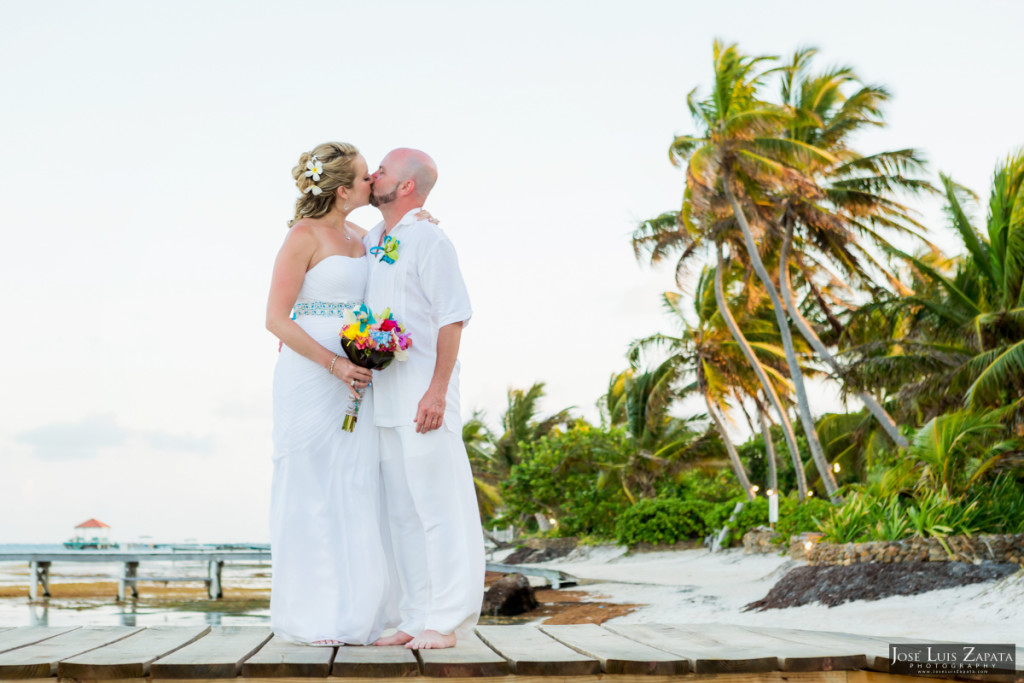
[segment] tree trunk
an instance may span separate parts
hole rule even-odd
[[[828,496],[835,501],[838,487],[823,451],[810,410],[802,373],[796,355],[785,309],[770,276],[761,259],[748,222],[731,188],[730,173],[725,173],[723,179],[724,191],[743,234],[750,262],[771,300],[777,321],[787,362],[796,393],[798,414],[807,438],[812,457]]]
[[[774,388],[749,344],[732,315],[725,298],[722,281],[725,265],[721,242],[716,242],[717,264],[714,283],[716,300],[720,312],[733,338],[739,346],[751,367],[757,376],[763,388],[779,417],[779,421],[783,428],[789,450],[793,461],[797,482],[799,500],[803,502],[807,492],[807,485],[804,469],[796,443],[793,428],[787,413]]]
[[[786,308],[797,329],[821,358],[828,364],[837,377],[842,378],[842,372],[839,364],[795,305],[787,259],[793,236],[793,226],[790,222],[786,227],[780,262],[780,284]],[[896,423],[874,396],[864,391],[856,390],[856,395],[864,404],[892,440],[900,447],[905,448],[909,445],[907,440],[898,430]]]
[[[778,493],[778,486],[776,460],[776,453],[765,414],[764,407],[758,399],[757,404],[757,413],[760,425],[760,429],[765,445],[765,456],[768,462],[768,488]]]
[[[704,394],[709,414],[716,426],[727,451],[736,476],[744,490],[748,501],[753,500],[755,496],[750,482],[743,467],[737,451],[729,438],[725,428],[725,424],[719,415],[713,401],[706,390]]]

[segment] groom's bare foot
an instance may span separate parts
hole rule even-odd
[[[373,645],[378,646],[392,646],[403,645],[413,640],[412,636],[402,631],[397,631],[396,633],[390,636],[381,638],[374,642]]]
[[[456,636],[454,632],[449,634],[442,634],[433,630],[424,630],[420,635],[406,643],[405,647],[408,649],[440,649],[453,647],[456,643]]]

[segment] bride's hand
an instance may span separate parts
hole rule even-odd
[[[439,224],[439,220],[437,218],[433,217],[431,213],[425,209],[421,209],[416,215],[417,220],[427,220],[435,224]]]
[[[359,398],[359,392],[367,387],[372,380],[372,371],[356,365],[346,359],[344,363],[336,362],[333,373],[338,378],[346,383],[353,398]],[[343,360],[339,357],[338,361]]]

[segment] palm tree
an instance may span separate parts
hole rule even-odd
[[[687,187],[684,202],[693,206],[689,213],[713,211],[723,194],[732,218],[727,227],[739,228],[746,257],[772,302],[797,400],[797,409],[816,466],[829,496],[834,498],[837,488],[815,432],[801,369],[795,350],[784,307],[772,278],[762,260],[750,218],[754,220],[763,243],[764,229],[773,219],[770,195],[782,189],[811,184],[797,169],[812,158],[834,161],[830,154],[785,134],[791,117],[786,109],[758,98],[766,72],[759,72],[759,63],[768,58],[743,56],[734,45],[725,47],[717,40],[714,45],[714,82],[711,95],[700,101],[693,90],[688,97],[689,108],[701,130],[700,135],[676,136],[670,149],[673,162],[687,165]],[[720,263],[724,235],[716,238],[716,249]]]
[[[669,358],[652,370],[643,372],[634,367],[612,376],[608,392],[599,402],[605,420],[612,426],[624,426],[633,444],[633,455],[623,464],[606,468],[601,474],[606,482],[610,476],[618,480],[627,498],[633,503],[639,498],[654,498],[657,494],[654,483],[664,476],[676,476],[686,469],[720,464],[717,441],[708,433],[694,430],[693,421],[672,416],[669,410],[678,397],[680,370],[675,358]]]
[[[828,156],[808,155],[802,173],[814,182],[782,187],[791,191],[781,198],[779,228],[782,238],[779,268],[779,280],[786,309],[795,326],[845,386],[851,384],[843,369],[797,306],[791,281],[789,253],[794,244],[794,232],[799,231],[804,250],[820,252],[851,281],[865,281],[873,288],[871,271],[882,273],[891,284],[899,281],[879,263],[858,238],[886,247],[891,246],[878,229],[888,229],[923,240],[918,230],[924,228],[911,217],[909,209],[892,198],[896,191],[917,192],[934,190],[929,183],[906,176],[924,166],[917,151],[910,149],[883,152],[865,157],[848,148],[850,137],[865,126],[882,126],[881,106],[890,96],[885,89],[861,84],[850,67],[835,68],[816,75],[809,74],[810,62],[817,50],[805,49],[796,52],[791,63],[782,72],[782,101],[795,114],[787,132],[790,137],[814,148],[828,151]],[[872,395],[856,386],[847,386],[864,404],[897,446],[908,445],[891,416]],[[835,329],[836,319],[816,292],[814,297]],[[814,288],[814,274],[805,267],[799,269],[808,287]],[[848,97],[842,91],[850,83],[859,87]],[[806,255],[796,263],[806,262]]]
[[[760,389],[760,375],[769,383],[778,398],[778,389],[785,388],[786,381],[776,368],[784,354],[773,342],[777,339],[773,327],[763,317],[766,312],[762,306],[744,317],[743,325],[755,338],[751,341],[741,334],[742,344],[735,340],[730,330],[725,327],[726,319],[716,298],[725,288],[719,271],[705,268],[699,277],[693,302],[698,324],[690,325],[682,309],[680,295],[671,293],[665,295],[665,306],[675,318],[680,328],[680,336],[659,334],[638,340],[631,346],[630,357],[635,361],[640,352],[655,348],[670,355],[667,361],[684,377],[692,378],[679,391],[681,396],[696,392],[701,396],[730,458],[733,470],[750,499],[753,495],[749,479],[729,436],[725,422],[730,402],[756,395]],[[806,481],[803,477],[798,452],[794,449],[799,489],[802,498],[806,491]],[[746,349],[753,355],[757,371],[745,356]],[[734,305],[738,310],[747,310],[742,302]],[[735,280],[737,273],[734,269],[730,274],[730,282]],[[743,293],[748,296],[752,290],[748,287]],[[718,284],[712,293],[712,280]],[[726,301],[725,310],[730,311],[730,304]]]
[[[912,266],[913,290],[908,296],[892,297],[858,314],[852,338],[860,341],[850,352],[861,359],[862,382],[872,381],[895,394],[900,402],[925,422],[962,404],[974,411],[1011,404],[1024,393],[1024,150],[1016,150],[995,168],[984,232],[975,228],[968,217],[967,204],[973,195],[945,175],[941,175],[949,216],[963,243],[966,254],[952,259],[911,255],[892,248]],[[889,338],[872,342],[880,331]],[[1009,417],[1020,420],[1019,413]]]
[[[482,414],[477,410],[471,418],[463,423],[462,437],[471,466],[480,516],[484,520],[494,517],[502,505],[500,490],[498,486],[501,477],[495,466],[494,447],[494,438],[484,421]]]
[[[527,390],[509,388],[507,395],[507,408],[502,417],[503,434],[495,442],[494,457],[502,471],[506,473],[519,461],[519,445],[522,441],[532,442],[548,434],[560,425],[572,424],[573,419],[570,414],[571,408],[567,408],[547,417],[538,419],[539,402],[545,394],[543,382],[536,382]]]

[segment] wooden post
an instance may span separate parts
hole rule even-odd
[[[222,572],[224,561],[215,559],[209,561],[209,571],[208,594],[211,599],[219,599],[223,598],[222,581]]]
[[[30,561],[30,562],[30,577],[29,596],[31,600],[35,600],[39,598],[38,584],[42,583],[44,597],[51,597],[49,586],[49,574],[51,561]]]
[[[126,598],[126,586],[130,585],[133,597],[138,598],[137,580],[136,579],[139,562],[135,561],[127,561],[124,565],[123,573],[118,585],[118,600],[123,602]]]
[[[44,597],[51,597],[49,585],[49,577],[51,562],[49,561],[42,561],[38,563],[39,565],[39,579],[43,586],[43,593]]]

